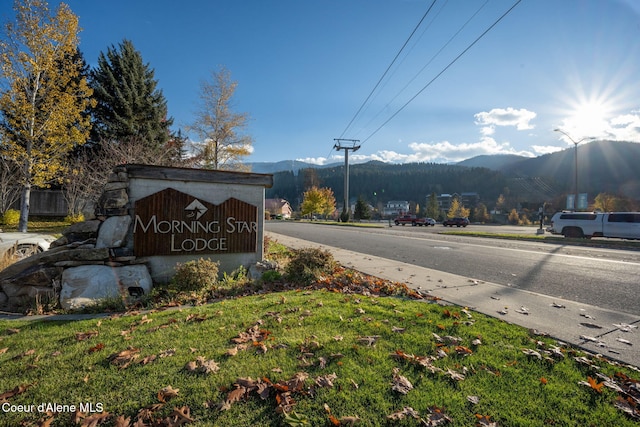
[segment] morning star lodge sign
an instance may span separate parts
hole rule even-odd
[[[135,201],[135,215],[133,227],[134,249],[136,256],[168,255],[189,255],[256,252],[258,236],[258,207],[234,198],[229,198],[220,204],[216,205],[172,188],[168,188]]]

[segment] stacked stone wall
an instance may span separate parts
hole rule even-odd
[[[135,257],[129,241],[131,220],[128,192],[129,177],[125,166],[114,169],[96,206],[94,219],[71,225],[63,232],[63,236],[54,242],[49,250],[18,261],[0,272],[0,308],[7,311],[19,310],[34,304],[37,300],[46,301],[57,300],[63,309],[76,309],[105,298],[126,298],[148,293],[152,287],[152,280],[146,264]]]

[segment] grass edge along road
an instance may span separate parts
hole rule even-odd
[[[243,426],[298,425],[419,425],[421,419],[434,425],[471,426],[529,426],[552,425],[575,426],[638,426],[638,370],[596,357],[497,319],[463,309],[399,297],[343,293],[329,283],[321,289],[293,290],[240,297],[188,309],[120,314],[108,318],[69,322],[43,321],[0,321],[0,396],[2,425],[129,425],[142,420],[148,425]],[[57,414],[37,413],[38,404],[60,404]],[[342,271],[338,280],[367,281],[356,272]],[[373,282],[371,289],[389,284]],[[36,414],[19,411],[34,408]]]

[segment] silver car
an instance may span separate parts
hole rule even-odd
[[[10,257],[14,256],[18,258],[23,258],[33,254],[42,252],[49,249],[51,242],[56,241],[55,237],[49,235],[32,233],[10,232],[0,232],[0,258],[6,256]]]

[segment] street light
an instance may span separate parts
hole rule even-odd
[[[575,190],[574,209],[577,210],[578,192],[578,157],[577,153],[578,153],[577,149],[579,143],[585,140],[590,140],[595,138],[593,137],[585,137],[577,141],[572,138],[571,136],[561,129],[557,128],[553,131],[559,132],[563,134],[573,142],[575,149]]]

